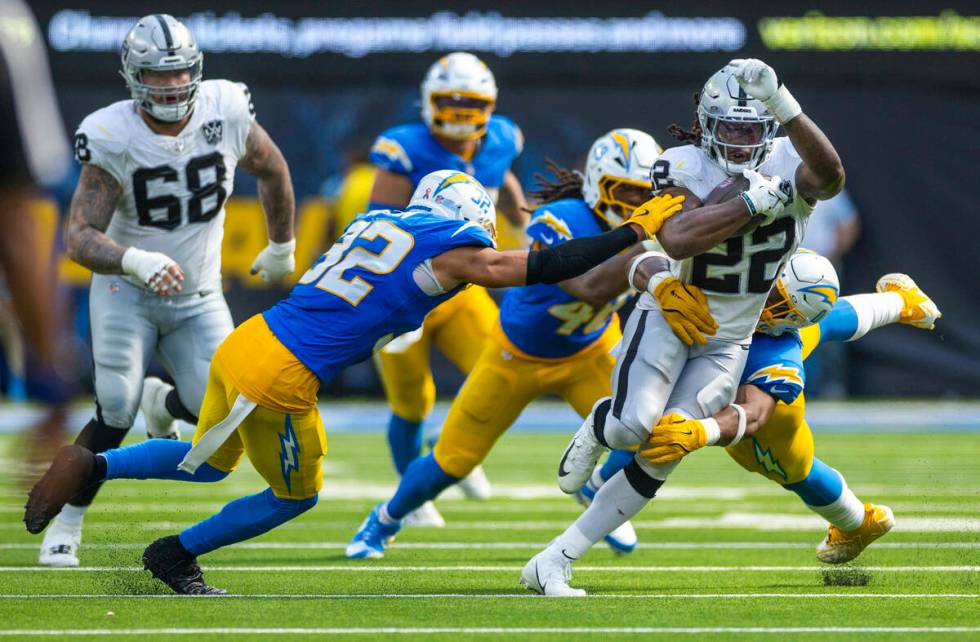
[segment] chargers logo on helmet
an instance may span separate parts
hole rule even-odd
[[[452,219],[468,221],[485,229],[496,243],[496,211],[491,197],[482,185],[470,175],[453,170],[440,170],[426,175],[420,180],[406,210],[423,210]]]
[[[830,261],[819,254],[806,250],[797,250],[788,260],[774,286],[756,328],[758,332],[774,335],[778,335],[789,329],[799,328],[818,322],[830,312],[837,300],[839,291],[839,282],[836,271]]]
[[[583,179],[582,190],[583,199],[594,212],[611,226],[619,225],[632,214],[633,209],[649,198],[652,187],[650,176],[653,165],[662,150],[651,136],[639,130],[622,128],[609,132],[595,141],[590,149]]]

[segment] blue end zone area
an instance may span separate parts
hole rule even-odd
[[[875,432],[980,432],[980,401],[876,401],[872,402],[807,402],[806,419],[817,433],[839,432],[850,433]],[[386,432],[390,412],[384,401],[361,401],[321,402],[320,408],[328,433],[355,432]],[[526,409],[511,430],[531,432],[550,432],[572,434],[582,421],[564,402],[545,400],[534,403]],[[0,404],[0,433],[17,433],[39,420],[41,413],[37,407],[26,404]],[[68,426],[80,429],[92,417],[93,407],[87,404],[79,404],[73,407]],[[445,419],[449,406],[449,402],[438,402],[425,424],[430,429],[437,429]],[[190,439],[194,428],[183,424],[183,439]],[[142,415],[138,415],[134,429],[143,432]]]

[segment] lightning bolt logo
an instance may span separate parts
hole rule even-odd
[[[758,370],[748,377],[748,383],[787,383],[802,387],[804,382],[800,376],[798,368],[776,364]]]
[[[384,137],[379,137],[373,146],[372,151],[383,155],[402,164],[407,170],[411,171],[412,167],[412,163],[404,149],[398,141]]]
[[[290,475],[291,471],[298,471],[298,457],[300,450],[291,419],[291,415],[286,415],[285,424],[285,432],[279,433],[280,445],[280,459],[282,475],[286,485],[288,492],[291,492],[291,480]]]
[[[779,464],[778,460],[774,459],[769,448],[764,451],[758,441],[754,437],[752,438],[755,456],[758,462],[767,472],[778,475],[785,480],[789,479]]]
[[[555,231],[560,239],[569,241],[572,237],[572,233],[567,224],[556,216],[551,212],[546,210],[541,214],[537,216],[530,222],[529,226],[534,225],[539,223],[545,225]]]
[[[832,286],[826,285],[814,285],[811,286],[800,288],[801,292],[812,294],[820,298],[831,307],[834,305],[838,297],[838,290]]]
[[[461,173],[456,173],[444,179],[435,190],[433,196],[438,195],[443,190],[454,184],[461,183],[476,182],[471,176]]]

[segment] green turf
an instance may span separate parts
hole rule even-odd
[[[176,598],[137,568],[143,545],[216,511],[227,500],[263,489],[263,482],[247,465],[219,485],[198,485],[156,482],[114,482],[107,485],[86,521],[83,565],[110,568],[94,571],[0,570],[0,634],[42,630],[128,630],[141,640],[174,638],[173,628],[327,629],[328,639],[378,639],[383,627],[417,630],[408,639],[459,639],[459,628],[477,629],[478,639],[712,639],[901,639],[980,639],[980,574],[973,569],[936,571],[929,568],[980,566],[980,435],[925,432],[921,435],[835,434],[818,436],[820,457],[845,473],[852,488],[864,499],[891,505],[900,525],[848,570],[829,572],[813,559],[813,547],[824,531],[800,521],[811,515],[790,492],[741,470],[718,449],[695,454],[678,469],[658,499],[636,519],[643,548],[619,558],[600,545],[578,563],[574,583],[591,592],[586,600],[548,599],[525,594],[516,582],[523,563],[575,518],[581,509],[553,487],[553,472],[565,438],[555,435],[517,434],[503,439],[487,463],[487,472],[502,495],[530,491],[533,499],[497,498],[481,504],[450,497],[438,503],[449,524],[445,529],[404,529],[384,560],[354,563],[343,559],[342,547],[393,476],[382,435],[332,435],[323,498],[315,510],[246,546],[219,551],[202,558],[208,581],[241,596],[214,599]],[[33,567],[40,539],[26,534],[20,521],[23,496],[12,479],[17,441],[1,437],[0,567]],[[972,631],[867,633],[826,630],[841,627],[966,627]],[[311,639],[312,635],[258,632],[247,639]],[[623,628],[625,632],[546,632],[574,627]],[[753,629],[743,632],[692,631],[692,627]],[[778,517],[777,528],[765,531],[752,526]],[[284,567],[296,569],[236,571],[234,567]],[[359,633],[335,634],[338,629],[365,629]],[[244,635],[215,632],[211,639]],[[749,571],[756,566],[791,568]]]

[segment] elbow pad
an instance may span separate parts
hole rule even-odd
[[[626,225],[598,236],[574,239],[556,246],[528,253],[526,286],[538,283],[554,284],[580,275],[638,241],[636,233]]]

